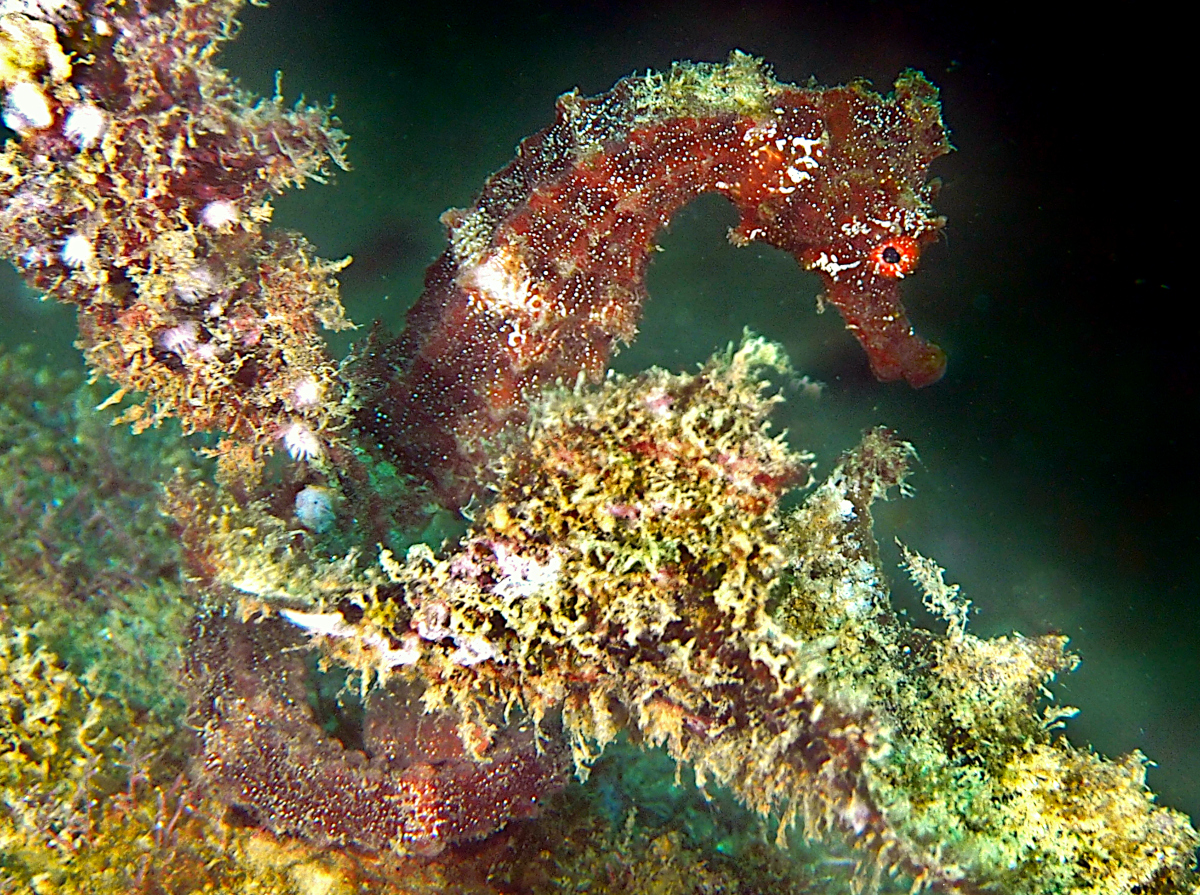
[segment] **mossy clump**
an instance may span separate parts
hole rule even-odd
[[[1153,804],[1139,754],[1114,762],[1075,748],[1055,732],[1070,711],[1046,703],[1047,685],[1076,664],[1062,636],[977,638],[966,630],[968,604],[935,563],[905,548],[905,563],[946,632],[916,628],[893,611],[872,528],[871,503],[905,487],[913,449],[886,430],[873,430],[793,512],[780,510],[780,497],[807,479],[809,459],[766,431],[767,416],[776,401],[763,374],[789,375],[778,346],[750,338],[689,376],[656,371],[551,396],[536,409],[526,435],[497,463],[497,491],[460,542],[440,555],[418,544],[403,562],[382,549],[378,570],[363,566],[360,554],[337,562],[315,558],[270,514],[225,503],[205,524],[213,582],[238,587],[227,599],[249,613],[286,613],[334,661],[361,672],[361,682],[398,677],[416,681],[427,709],[460,713],[465,736],[486,743],[501,709],[534,718],[543,737],[568,741],[581,777],[622,737],[664,752],[692,772],[699,788],[722,787],[771,824],[782,844],[793,826],[837,844],[845,833],[856,851],[843,879],[868,888],[893,874],[918,887],[967,892],[993,885],[1016,895],[1110,895],[1194,890],[1196,835],[1185,816]],[[693,848],[686,836],[667,848]]]
[[[192,734],[183,722],[185,703],[175,677],[193,598],[182,578],[179,548],[170,523],[160,512],[161,480],[170,474],[194,475],[199,467],[175,432],[161,431],[137,438],[96,411],[100,393],[76,371],[54,372],[34,366],[30,350],[0,351],[0,891],[57,895],[126,895],[130,893],[192,893],[257,879],[256,885],[229,890],[281,895],[296,893],[284,874],[256,874],[241,868],[239,834],[223,824],[224,807],[205,802],[186,770]]]
[[[33,366],[29,350],[0,351],[0,604],[13,626],[36,630],[39,641],[100,692],[112,694],[139,716],[143,731],[174,729],[185,707],[169,671],[178,663],[190,607],[181,571],[181,554],[172,524],[161,512],[162,481],[169,476],[196,477],[203,468],[175,432],[164,430],[138,439],[95,410],[103,391],[83,383],[80,371],[53,372]]]
[[[888,732],[886,758],[865,767],[868,791],[897,833],[909,841],[936,845],[944,861],[962,868],[968,879],[985,881],[1012,895],[1114,895],[1196,891],[1195,850],[1200,840],[1184,814],[1157,806],[1145,782],[1146,758],[1137,752],[1112,761],[1072,745],[1056,731],[1074,711],[1050,703],[1049,683],[1078,664],[1062,635],[977,637],[966,631],[969,604],[936,563],[901,545],[904,564],[931,612],[946,623],[944,635],[910,625],[892,612],[871,526],[870,504],[893,488],[904,488],[912,447],[877,429],[838,464],[828,479],[787,522],[785,545],[789,559],[775,596],[775,615],[794,633],[830,643],[823,686],[867,708]]]

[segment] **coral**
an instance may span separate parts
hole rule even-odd
[[[901,74],[890,97],[881,97],[859,82],[838,88],[802,88],[777,82],[760,61],[735,51],[725,65],[678,63],[668,72],[627,77],[603,95],[586,99],[573,92],[559,98],[555,125],[523,141],[513,162],[490,178],[472,208],[446,212],[451,246],[427,272],[425,291],[409,313],[405,330],[393,343],[377,339],[359,373],[365,404],[359,421],[405,472],[429,481],[446,504],[463,506],[487,479],[490,457],[525,416],[527,397],[556,382],[600,381],[614,346],[634,339],[645,293],[644,279],[656,235],[680,208],[702,193],[715,191],[732,200],[741,218],[729,237],[738,246],[759,240],[786,251],[825,280],[825,295],[866,350],[876,377],[924,386],[939,379],[946,363],[941,350],[915,335],[899,301],[898,281],[915,268],[920,247],[936,239],[944,223],[929,206],[937,184],[926,182],[929,163],[949,150],[935,90],[917,71]]]
[[[593,796],[577,785],[544,821],[508,825],[503,833],[462,851],[452,844],[436,859],[398,859],[388,847],[377,855],[274,835],[249,821],[253,805],[231,812],[204,791],[216,777],[188,764],[196,746],[177,694],[184,687],[174,673],[196,595],[182,592],[176,579],[180,548],[157,512],[155,480],[191,463],[171,432],[161,430],[134,437],[94,409],[100,393],[76,375],[29,371],[26,353],[0,355],[0,437],[5,445],[2,481],[24,490],[6,506],[1,612],[4,694],[0,730],[5,773],[0,821],[0,892],[76,893],[191,892],[205,889],[290,895],[302,893],[496,893],[598,890],[597,869],[619,860],[623,870],[608,885],[660,880],[718,880],[730,891],[752,892],[756,880],[786,877],[783,857],[763,849],[751,869],[735,867],[682,841],[671,826],[611,828]],[[193,668],[201,659],[242,674],[241,683],[260,697],[271,695],[270,680],[300,662],[296,630],[280,630],[276,620],[222,630],[224,651],[211,639],[188,648]],[[420,703],[400,697],[397,683],[371,691],[366,721],[357,720],[357,741],[346,733],[353,719],[343,719],[337,751],[390,748],[389,763],[410,746],[401,732],[431,721],[409,710]],[[309,723],[310,690],[292,683],[291,718],[309,726],[285,745],[294,751],[325,737]],[[247,718],[232,709],[234,694],[209,677],[207,693],[223,700],[226,733]],[[434,727],[442,759],[461,751],[457,725]],[[657,778],[669,788],[670,773],[650,762],[638,781]],[[618,773],[610,762],[595,771],[601,783]],[[258,663],[259,676],[245,676],[242,659]],[[41,543],[38,564],[28,562],[32,543]],[[629,798],[651,798],[639,782]],[[107,524],[80,525],[93,512]],[[353,771],[367,773],[366,763],[348,760]],[[48,497],[33,513],[32,493]],[[626,749],[621,770],[637,766]],[[524,817],[528,809],[511,806],[511,817]],[[344,715],[325,708],[320,720]],[[82,600],[88,580],[99,586]],[[478,766],[459,763],[468,775]],[[187,488],[188,475],[172,486]],[[230,548],[249,552],[240,540]]]
[[[893,486],[903,487],[912,448],[879,429],[842,461],[789,521],[784,543],[788,558],[774,613],[791,633],[829,645],[823,679],[830,692],[854,695],[888,732],[889,750],[882,760],[864,766],[866,792],[903,839],[937,844],[942,860],[962,868],[968,876],[1015,895],[1076,892],[1103,893],[1186,891],[1197,884],[1193,868],[1198,837],[1185,816],[1156,805],[1145,783],[1145,758],[1136,752],[1111,762],[1073,745],[1053,732],[1074,710],[1049,705],[1037,711],[1053,678],[1078,664],[1062,636],[978,638],[966,632],[967,603],[935,563],[902,546],[902,554],[915,583],[924,591],[926,606],[948,623],[944,637],[905,624],[891,611],[871,527],[870,504]]]
[[[660,750],[649,750],[619,739],[591,766],[587,785],[570,788],[555,807],[554,815],[570,824],[562,845],[554,850],[559,869],[555,878],[564,891],[640,892],[657,885],[664,892],[771,892],[810,895],[844,893],[852,886],[854,858],[833,843],[795,842],[785,851],[776,846],[771,828],[755,820],[727,791],[711,786],[699,790],[688,768],[678,766]],[[907,880],[881,881],[879,893],[910,892]]]
[[[131,713],[70,672],[28,632],[13,631],[0,608],[0,791],[4,796],[0,814],[0,892],[45,895],[184,895],[204,891],[232,891],[270,895],[299,895],[330,890],[306,881],[347,877],[334,862],[295,848],[289,862],[265,862],[261,856],[270,842],[249,831],[229,828],[185,774],[142,752],[146,729]]]
[[[93,409],[104,393],[94,386],[82,387],[80,374],[30,370],[26,353],[0,351],[0,542],[5,546],[0,571],[0,601],[13,625],[37,629],[40,640],[101,692],[116,694],[141,716],[143,730],[175,725],[184,706],[164,668],[177,658],[190,610],[178,584],[181,556],[169,524],[160,513],[160,479],[173,474],[196,475],[199,470],[191,452],[172,432],[140,439],[110,425],[111,420]]]
[[[189,891],[218,853],[201,845],[212,824],[192,816],[195,792],[181,773],[189,739],[181,724],[184,708],[173,674],[190,609],[178,583],[180,557],[159,510],[157,477],[196,465],[176,436],[156,445],[153,438],[137,439],[94,410],[100,392],[81,385],[79,374],[29,370],[27,353],[0,352],[0,635],[0,793],[0,891],[51,893],[86,892]]]
[[[206,889],[273,895],[361,892],[384,878],[357,861],[296,842],[281,842],[266,831],[228,824],[226,807],[204,794],[187,769],[196,738],[185,722],[186,702],[178,671],[197,597],[180,583],[181,551],[160,506],[160,481],[177,471],[183,480],[196,473],[192,453],[167,429],[135,437],[94,409],[103,392],[82,383],[80,374],[31,370],[28,351],[0,353],[0,676],[0,892],[45,895],[127,895],[131,893],[190,893]],[[420,890],[378,887],[380,893]]]
[[[762,393],[761,370],[789,371],[778,346],[749,338],[738,351],[715,358],[695,376],[654,371],[628,383],[613,377],[601,391],[566,394],[535,413],[529,446],[510,457],[494,502],[453,555],[441,561],[418,549],[394,574],[412,608],[414,630],[434,611],[444,614],[446,635],[428,638],[418,668],[432,683],[425,701],[468,710],[484,687],[540,718],[561,706],[564,729],[582,770],[625,728],[694,768],[701,786],[707,779],[731,788],[748,806],[764,814],[782,811],[785,827],[801,818],[808,833],[845,829],[872,853],[876,867],[907,869],[923,882],[954,885],[962,874],[938,863],[932,853],[899,841],[873,804],[861,771],[887,749],[883,729],[863,708],[828,698],[820,686],[821,644],[792,640],[766,613],[771,586],[782,566],[777,501],[788,488],[807,480],[805,459],[765,432],[765,418],[775,401]],[[548,572],[535,578],[511,571],[517,556]],[[459,654],[464,643],[493,658],[469,664]]]

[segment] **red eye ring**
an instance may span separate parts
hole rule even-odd
[[[910,236],[892,236],[875,247],[868,257],[875,272],[879,275],[899,280],[916,269],[920,251],[917,241]]]

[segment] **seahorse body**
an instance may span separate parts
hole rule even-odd
[[[759,61],[736,51],[725,64],[678,63],[667,73],[627,77],[599,97],[583,98],[573,91],[559,99],[555,124],[522,142],[512,162],[488,180],[474,207],[445,213],[451,245],[426,273],[426,287],[396,342],[374,345],[364,366],[367,400],[361,424],[410,472],[433,482],[448,504],[462,504],[479,487],[491,440],[525,419],[527,401],[548,384],[601,379],[614,345],[634,339],[646,291],[644,278],[656,235],[679,209],[704,192],[719,192],[732,200],[741,218],[729,236],[737,245],[759,240],[787,251],[825,280],[827,302],[838,308],[881,381],[903,378],[917,388],[938,380],[945,367],[943,352],[915,334],[899,301],[898,281],[914,269],[920,251],[945,225],[929,205],[936,185],[926,180],[930,162],[949,150],[935,89],[916,71],[902,73],[891,96],[881,97],[861,82],[834,88],[802,88],[777,82]]]

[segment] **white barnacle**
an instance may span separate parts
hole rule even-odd
[[[197,347],[199,340],[199,331],[196,322],[192,320],[186,320],[181,323],[160,332],[155,339],[156,346],[164,351],[174,353],[181,358]]]
[[[204,206],[200,213],[200,219],[203,224],[211,229],[218,230],[236,223],[239,219],[239,214],[236,206],[231,200],[212,200]]]
[[[95,254],[94,247],[90,239],[82,233],[76,232],[68,236],[64,242],[60,252],[60,256],[64,264],[71,267],[84,267],[94,259]]]
[[[309,409],[319,405],[322,398],[322,389],[320,384],[314,376],[307,375],[296,381],[292,387],[292,405],[298,409]]]
[[[3,123],[12,130],[23,136],[31,132],[48,128],[53,122],[53,115],[46,95],[38,85],[28,81],[21,81],[11,86],[7,91],[3,113]]]
[[[195,304],[220,290],[220,284],[217,277],[209,266],[203,263],[199,263],[181,272],[174,282],[174,294],[185,304]]]
[[[297,421],[285,426],[280,435],[284,448],[292,459],[299,461],[308,461],[321,456],[322,452],[321,442],[317,435],[305,424]]]
[[[107,125],[107,119],[102,109],[92,103],[78,103],[71,107],[63,126],[63,134],[81,150],[87,150],[97,143],[103,135]]]

